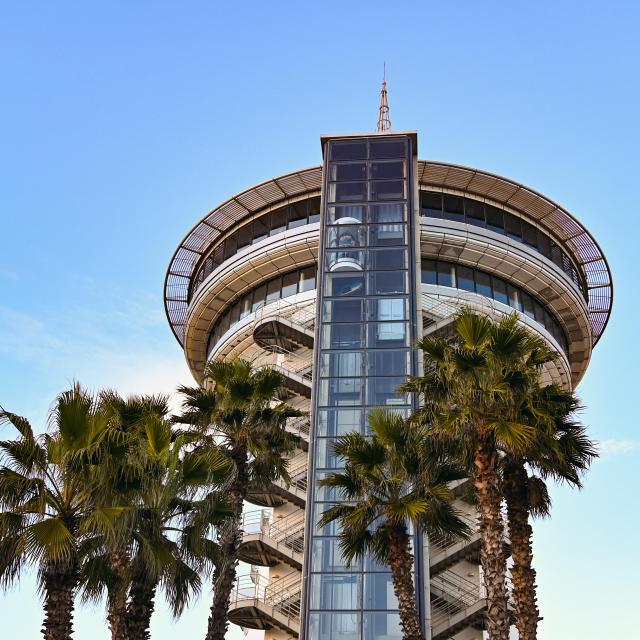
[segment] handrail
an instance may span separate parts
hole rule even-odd
[[[440,550],[445,550],[466,540],[463,538],[452,538],[444,534],[429,536],[429,544],[436,547]],[[458,517],[467,525],[472,532],[472,534],[478,532],[478,516],[473,514],[473,516],[462,513],[458,513]]]
[[[301,582],[299,573],[295,572],[276,581],[268,579],[259,574],[242,575],[238,577],[230,598],[231,606],[243,600],[252,600],[260,602],[274,609],[287,617],[299,620],[300,611]]]
[[[274,519],[271,510],[263,509],[243,513],[241,526],[245,534],[250,535],[259,534],[269,538],[276,543],[280,543],[297,553],[303,552],[304,520],[304,512],[299,509],[280,519]]]

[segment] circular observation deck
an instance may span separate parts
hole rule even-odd
[[[588,314],[591,346],[595,345],[604,331],[610,316],[613,298],[612,278],[608,263],[596,240],[582,224],[565,209],[541,194],[519,183],[484,171],[447,163],[431,161],[418,161],[417,176],[420,190],[463,195],[512,212],[529,221],[545,232],[566,252],[578,269],[581,288],[585,295]],[[319,196],[322,182],[322,167],[318,166],[283,175],[261,183],[234,196],[214,209],[192,228],[179,245],[172,257],[165,280],[165,309],[171,328],[180,344],[184,347],[191,299],[195,289],[195,278],[212,248],[217,245],[236,228],[254,218],[268,214],[288,204]]]

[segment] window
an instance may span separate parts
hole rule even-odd
[[[402,405],[407,404],[407,400],[406,394],[399,394],[396,388],[406,380],[402,377],[394,377],[392,378],[370,378],[367,380],[368,392],[367,403],[371,405]]]
[[[295,295],[298,290],[298,286],[299,274],[297,271],[283,275],[283,281],[281,295],[283,298],[291,295]]]
[[[506,235],[510,238],[518,241],[522,241],[522,227],[520,218],[518,218],[508,213],[505,213],[505,231]]]
[[[361,352],[342,352],[340,353],[322,353],[320,360],[320,371],[319,373],[321,377],[352,377],[362,375],[362,364],[363,360]]]
[[[344,459],[336,455],[334,449],[334,445],[338,440],[331,438],[319,438],[316,440],[315,455],[315,460],[316,468],[323,469],[335,469],[344,465]],[[341,500],[341,497],[336,497],[335,500]],[[327,499],[326,501],[331,501]]]
[[[398,613],[375,612],[365,612],[363,615],[363,622],[364,640],[402,640],[403,636],[402,629],[400,623],[400,617]]]
[[[334,379],[324,379],[320,381],[318,397],[318,404],[321,406],[349,406],[362,404],[363,400],[363,380],[360,378],[336,378]]]
[[[325,288],[324,295],[336,297],[343,296],[359,296],[364,294],[364,274],[360,273],[333,273],[325,275]]]
[[[360,623],[360,614],[352,613],[347,614],[343,613],[326,612],[324,613],[309,613],[309,629],[308,640],[361,640]]]
[[[424,216],[442,218],[443,212],[443,199],[441,194],[426,192],[421,192],[421,214]]]
[[[408,351],[385,350],[369,352],[369,358],[368,375],[373,376],[389,375],[394,376],[403,376],[409,373],[410,355]]]
[[[536,249],[538,248],[537,239],[537,230],[534,226],[527,222],[523,220],[522,223],[522,238],[524,243]]]
[[[504,214],[502,210],[490,205],[485,205],[486,227],[491,230],[498,233],[504,233]]]
[[[338,539],[334,538],[319,538],[312,541],[311,564],[311,572],[336,573],[342,573],[348,571],[358,571],[361,566],[361,561],[354,561],[348,566],[340,551]]]
[[[404,188],[405,180],[388,180],[386,181],[377,181],[371,183],[372,195],[372,200],[397,200],[405,198]]]
[[[438,284],[441,286],[456,287],[455,274],[455,266],[449,263],[438,262]]]
[[[391,321],[406,320],[408,316],[408,300],[405,298],[385,298],[370,301],[370,312],[369,316],[371,320],[386,321]]]
[[[457,283],[457,288],[473,292],[475,291],[474,278],[474,274],[473,269],[459,265],[456,267]]]
[[[331,149],[330,154],[331,160],[349,160],[366,159],[367,153],[366,142],[335,142],[331,144]]]
[[[352,225],[337,225],[339,226],[329,227],[327,231],[327,248],[349,248],[365,246],[365,227]]]
[[[383,322],[379,323],[369,323],[369,347],[374,348],[380,348],[403,347],[408,346],[408,328],[405,322]]]
[[[339,271],[356,270],[361,271],[364,267],[364,251],[351,249],[346,249],[337,251],[327,250],[325,254],[325,263],[327,271]]]
[[[465,199],[465,214],[467,223],[477,226],[484,227],[485,225],[484,204],[480,202],[468,199]]]
[[[369,206],[369,221],[375,223],[382,223],[403,222],[405,218],[405,205],[400,203],[390,203],[386,204],[373,204]]]
[[[477,271],[475,273],[476,292],[480,294],[489,298],[492,298],[491,276],[489,274]]]
[[[287,224],[288,212],[286,208],[282,208],[273,212],[270,217],[270,226],[269,235],[272,236],[281,233],[286,230]]]
[[[327,436],[341,436],[353,431],[362,432],[363,412],[361,409],[324,409],[318,411],[318,431],[317,435],[320,437]]]
[[[360,609],[361,578],[361,574],[327,575],[319,575],[315,574],[310,577],[312,582],[310,590],[311,594],[310,609],[330,609],[335,610],[356,609]]]
[[[322,348],[343,349],[355,349],[364,347],[363,332],[363,325],[354,323],[348,324],[333,323],[329,325],[324,325],[322,329]]]
[[[268,229],[265,218],[255,218],[252,224],[252,233],[253,231],[252,245],[262,240],[268,236],[269,229]]]
[[[364,609],[385,610],[398,610],[399,605],[396,597],[394,591],[392,576],[390,573],[373,573],[364,576]]]
[[[367,182],[345,182],[343,183],[333,183],[329,185],[329,202],[358,201],[367,200]]]
[[[404,178],[404,161],[389,161],[387,162],[375,162],[371,163],[370,173],[370,177],[377,180],[384,179]]]
[[[444,218],[454,221],[463,222],[465,221],[464,216],[464,209],[463,198],[458,196],[444,195]]]
[[[492,285],[494,297],[496,300],[506,305],[509,305],[509,298],[507,292],[507,285],[505,281],[497,277],[493,276],[492,279]]]
[[[422,262],[421,279],[422,284],[437,284],[436,260],[423,260]]]
[[[391,294],[406,293],[407,285],[407,276],[406,272],[401,271],[399,272],[374,272],[370,274],[370,279],[369,294],[374,295]]]
[[[401,270],[406,268],[405,259],[406,250],[399,248],[397,249],[373,250],[369,252],[371,263],[369,267],[370,269],[381,270]]]
[[[348,299],[344,300],[324,301],[323,321],[346,322],[362,322],[364,319],[363,300],[355,300]]]
[[[387,140],[383,141],[372,141],[370,144],[370,158],[393,158],[404,157],[405,153],[405,144],[404,140]]]
[[[277,300],[280,298],[281,290],[281,278],[279,277],[274,279],[273,279],[267,283],[267,290],[266,294],[265,303],[268,304]]]
[[[258,309],[264,305],[266,294],[266,285],[262,285],[255,290],[254,293],[252,305],[252,312],[254,312]]]
[[[388,246],[405,244],[405,224],[379,224],[379,225],[370,225],[370,244],[374,246]]]
[[[330,179],[338,181],[366,180],[367,177],[366,172],[366,163],[362,162],[358,163],[334,164],[330,165]]]
[[[357,205],[337,205],[328,208],[328,217],[330,223],[338,223],[342,220],[342,224],[347,223],[353,223],[364,222],[364,215],[366,207],[363,205]]]
[[[315,281],[316,279],[316,266],[304,269],[300,273],[299,292],[309,291],[307,290],[315,289],[316,285]]]

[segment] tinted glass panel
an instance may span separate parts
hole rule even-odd
[[[391,203],[387,204],[369,205],[369,222],[400,222],[404,221],[404,217],[405,205],[398,203]]]
[[[484,207],[483,203],[476,201],[467,199],[465,202],[465,207],[466,221],[470,224],[483,227],[485,226]]]
[[[439,262],[438,265],[438,284],[442,286],[455,287],[455,277],[454,279],[455,270],[454,266],[451,264]]]
[[[363,301],[346,299],[347,300],[340,300],[328,301],[324,303],[323,321],[346,322],[362,322],[364,318]]]
[[[327,248],[346,248],[362,246],[365,244],[365,227],[352,225],[337,225],[339,226],[329,227],[327,231]]]
[[[361,575],[357,574],[349,575],[311,575],[311,595],[310,608],[315,609],[335,609],[339,610],[350,609],[358,609],[360,605],[361,581]],[[338,636],[331,636],[332,639]]]
[[[398,610],[399,605],[396,597],[394,593],[393,583],[391,574],[379,573],[373,573],[365,576],[364,581],[364,609],[391,610]],[[381,637],[377,634],[376,638]]]
[[[315,278],[316,279],[316,267],[311,267],[301,271],[300,273],[299,292],[302,292],[316,288]]]
[[[359,376],[363,374],[362,366],[363,362],[363,354],[360,352],[340,352],[338,353],[322,353],[320,359],[320,369],[319,373],[321,377],[350,377]]]
[[[388,249],[384,250],[370,251],[370,264],[368,268],[378,270],[397,270],[406,268],[405,257],[406,251],[401,248],[396,249]]]
[[[318,436],[340,436],[353,431],[361,432],[363,421],[363,411],[360,409],[327,409],[318,411]]]
[[[403,636],[402,629],[400,625],[400,617],[398,613],[365,612],[363,615],[363,636],[364,640],[402,640]]]
[[[405,244],[405,233],[404,229],[405,225],[399,224],[379,224],[379,225],[370,225],[370,244],[374,246],[383,246],[400,245]]]
[[[476,292],[487,297],[491,298],[492,296],[491,278],[489,274],[481,272],[476,272],[475,275],[476,288]]]
[[[309,616],[309,631],[308,640],[361,640],[360,629],[360,614],[354,613],[350,614],[328,612],[324,613],[311,613]]]
[[[340,573],[357,570],[361,567],[361,561],[353,561],[349,567],[340,552],[338,538],[321,538],[313,541],[311,555],[311,572]]]
[[[504,215],[503,211],[497,208],[490,205],[485,205],[485,211],[487,226],[490,230],[500,233],[504,233]]]
[[[361,348],[364,346],[363,335],[363,325],[354,323],[350,324],[333,324],[323,326],[323,333],[322,348],[349,349]]]
[[[365,159],[367,156],[366,143],[362,142],[356,142],[352,143],[346,142],[348,143],[333,143],[331,146],[331,160],[346,160]]]
[[[389,162],[375,162],[371,164],[371,178],[376,179],[383,179],[404,178],[404,161],[391,161]]]
[[[401,140],[396,141],[390,140],[385,141],[375,141],[370,143],[370,158],[388,158],[403,157],[405,154],[405,143]]]
[[[392,350],[381,350],[369,354],[369,360],[368,375],[376,376],[385,375],[401,376],[408,374],[410,362],[409,361],[410,354],[407,352]]]
[[[344,183],[334,183],[329,186],[329,201],[333,202],[337,202],[353,200],[358,201],[367,199],[367,182],[346,182]]]
[[[329,222],[337,222],[342,220],[342,224],[347,222],[351,223],[364,222],[364,214],[366,207],[363,205],[339,205],[328,208],[329,218]]]
[[[328,274],[325,280],[325,295],[334,297],[345,296],[359,296],[364,294],[364,274],[360,273]]]
[[[444,218],[455,221],[464,222],[464,211],[463,198],[457,196],[445,195],[444,198]]]
[[[331,180],[336,180],[340,181],[347,180],[362,180],[366,179],[366,163],[350,163],[346,164],[334,164],[331,168]]]
[[[437,284],[436,265],[436,260],[423,260],[422,265],[421,282],[425,284]]]
[[[407,285],[407,276],[406,272],[375,272],[370,274],[370,282],[369,293],[374,295],[389,294],[406,293]]]
[[[294,272],[283,275],[282,297],[286,297],[297,293],[299,276],[298,272]]]
[[[421,197],[421,203],[422,215],[441,218],[442,217],[443,199],[441,194],[426,192],[422,192]]]
[[[408,346],[408,328],[406,323],[400,322],[386,322],[382,323],[369,323],[369,347],[374,348],[399,348]]]
[[[505,213],[505,233],[511,238],[517,240],[522,240],[522,227],[520,219],[510,214]]]
[[[379,181],[371,183],[372,197],[373,200],[396,200],[404,198],[404,180],[388,180],[386,181]]]
[[[495,299],[500,302],[504,304],[509,304],[509,300],[507,292],[507,286],[506,282],[501,279],[494,276],[492,278],[493,294]]]
[[[458,265],[456,268],[457,280],[457,288],[469,291],[474,291],[475,289],[473,273],[473,270],[467,267],[462,266]]]

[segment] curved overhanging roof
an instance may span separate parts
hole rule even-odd
[[[461,191],[504,205],[535,221],[560,241],[584,272],[588,298],[588,306],[595,345],[604,331],[610,317],[613,298],[613,289],[610,269],[605,257],[597,242],[585,227],[571,214],[556,203],[528,187],[508,179],[488,172],[453,164],[433,161],[418,161],[418,179],[420,184],[428,187]],[[202,258],[216,241],[240,221],[260,211],[291,199],[321,191],[322,167],[318,166],[283,175],[256,185],[231,198],[214,209],[192,228],[179,245],[172,258],[165,280],[165,310],[175,336],[182,346],[188,309],[188,298],[191,281]]]

